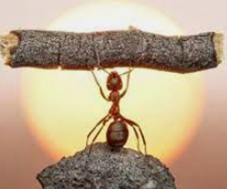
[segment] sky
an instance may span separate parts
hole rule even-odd
[[[227,71],[226,60],[216,69],[208,70],[203,73],[204,106],[201,119],[200,124],[193,139],[184,150],[182,154],[169,164],[170,169],[176,179],[177,187],[185,189],[193,189],[210,188],[227,189],[227,118],[226,114],[227,110]],[[21,91],[22,89],[20,85],[22,69],[14,70],[4,67],[2,60],[0,63],[0,188],[8,189],[15,188],[31,189],[32,188],[41,188],[35,178],[37,173],[47,166],[56,162],[42,147],[36,140],[26,125],[29,124],[26,120],[21,107]],[[155,8],[172,18],[186,33],[191,34],[207,31],[215,31],[227,33],[227,17],[226,10],[227,2],[224,0],[192,0],[188,1],[176,0],[150,0],[149,3]],[[61,0],[51,0],[47,1],[43,0],[36,1],[32,0],[22,0],[18,1],[8,0],[0,0],[0,35],[6,34],[9,30],[16,29],[44,29],[70,8],[75,7],[84,1]],[[148,2],[148,0],[136,0],[142,3]]]

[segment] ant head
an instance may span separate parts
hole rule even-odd
[[[110,73],[107,79],[107,86],[108,90],[115,91],[122,89],[122,80],[119,74],[115,71],[114,71]]]

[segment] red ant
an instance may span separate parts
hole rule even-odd
[[[128,130],[127,125],[131,126],[133,128],[135,135],[137,139],[137,147],[140,152],[139,139],[139,135],[137,131],[138,128],[142,138],[145,150],[145,154],[147,154],[146,143],[145,138],[141,129],[139,125],[135,122],[122,116],[120,112],[120,106],[119,106],[121,98],[125,96],[127,92],[129,87],[130,75],[133,70],[130,66],[130,70],[122,74],[117,74],[119,73],[115,71],[109,72],[103,68],[100,67],[100,64],[98,64],[100,69],[101,69],[107,73],[108,73],[107,84],[107,88],[110,92],[108,99],[106,96],[93,70],[91,69],[90,69],[97,85],[98,85],[102,97],[107,101],[112,102],[112,105],[107,115],[98,122],[95,126],[89,133],[87,136],[87,139],[86,146],[88,146],[89,137],[94,131],[98,126],[102,124],[101,128],[99,130],[93,139],[91,144],[90,147],[90,151],[91,153],[91,148],[96,139],[108,121],[109,121],[112,117],[113,121],[109,126],[106,134],[107,142],[111,147],[116,148],[120,148],[124,146],[127,141],[129,133]],[[125,74],[127,74],[127,81],[125,90],[121,93],[120,92],[123,86],[122,80],[121,76]],[[97,53],[96,54],[98,58],[98,63],[100,63],[99,57]]]

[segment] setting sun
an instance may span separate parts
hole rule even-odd
[[[46,70],[29,69],[23,72],[22,89],[23,106],[26,119],[33,135],[42,146],[49,153],[55,158],[71,155],[85,147],[86,137],[88,133],[94,126],[97,122],[107,114],[111,104],[103,100],[90,72],[86,71]],[[167,162],[173,161],[178,156],[191,140],[195,133],[200,120],[200,114],[203,107],[202,94],[202,80],[199,74],[184,75],[143,69],[135,69],[131,75],[131,80],[128,93],[121,101],[122,114],[126,117],[133,120],[139,124],[144,132],[147,141],[148,153],[158,157]],[[182,30],[170,19],[155,9],[151,5],[128,0],[124,1],[116,0],[117,1],[98,0],[94,1],[81,1],[76,7],[71,9],[50,25],[49,30],[58,30],[80,32],[126,29],[130,26],[146,31],[168,35],[178,35],[182,34]],[[129,140],[126,146],[136,149],[136,139],[133,132],[130,131]],[[107,74],[101,71],[96,71],[97,75],[104,89],[105,89]],[[105,132],[104,129],[97,141],[105,141]],[[121,73],[126,69],[116,69]],[[124,84],[126,79],[123,75]]]

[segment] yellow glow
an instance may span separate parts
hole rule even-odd
[[[43,147],[56,158],[74,154],[75,152],[84,148],[87,134],[100,119],[106,115],[111,105],[102,99],[90,72],[80,71],[66,71],[56,70],[48,71],[29,69],[24,72],[22,96],[25,113],[31,129],[34,136]],[[121,106],[123,115],[135,121],[140,124],[145,134],[149,153],[161,158],[165,161],[171,161],[179,155],[192,138],[196,130],[199,120],[202,104],[201,78],[198,74],[184,75],[141,69],[137,69],[133,71],[129,91],[122,101]],[[157,11],[152,8],[150,4],[145,4],[133,1],[101,1],[90,1],[82,2],[55,22],[49,29],[83,32],[114,29],[127,29],[129,24],[142,30],[154,32],[169,35],[174,35],[182,33],[175,23]],[[127,145],[136,149],[136,140],[133,132],[130,132],[130,138]],[[106,74],[102,72],[98,72],[98,76],[105,89]],[[99,142],[105,140],[105,130],[98,139]],[[121,72],[125,69],[117,69]]]

